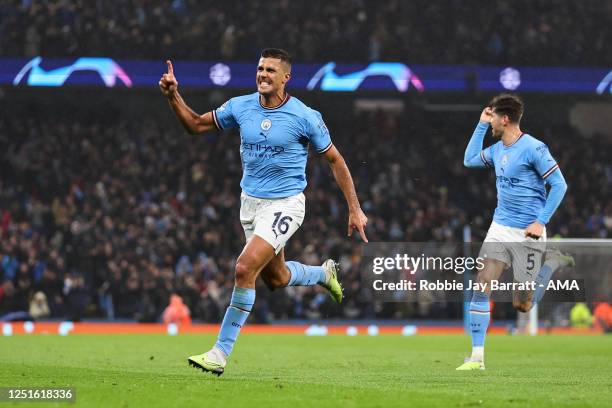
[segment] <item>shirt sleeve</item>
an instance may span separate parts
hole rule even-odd
[[[493,167],[493,154],[492,149],[494,145],[492,145],[480,151],[480,157],[482,161],[486,167]]]
[[[215,125],[219,130],[233,128],[238,126],[233,110],[234,99],[232,98],[215,110],[212,111],[213,118]]]
[[[547,183],[549,183],[551,187],[547,197],[545,205],[540,212],[536,220],[543,225],[547,224],[559,206],[567,190],[567,185],[560,169],[555,169],[547,179]]]
[[[312,110],[312,114],[308,118],[306,126],[306,134],[316,151],[321,154],[324,153],[332,147],[332,143],[328,128],[325,124],[320,113],[316,111]]]
[[[532,154],[532,163],[538,174],[545,180],[554,172],[559,169],[559,167],[556,161],[552,156],[546,144],[540,142],[535,148]]]
[[[482,150],[484,138],[489,128],[489,123],[479,122],[475,129],[466,149],[464,155],[464,166],[471,168],[493,167],[491,147]]]

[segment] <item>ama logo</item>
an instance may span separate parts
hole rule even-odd
[[[313,90],[320,83],[319,89],[326,91],[354,91],[359,88],[366,78],[374,76],[385,76],[392,80],[397,90],[401,92],[406,92],[411,84],[420,92],[424,92],[424,87],[420,79],[405,65],[401,63],[383,63],[377,62],[369,64],[365,69],[358,71],[342,75],[336,74],[334,70],[336,66],[335,62],[330,62],[322,67],[310,80],[307,85],[307,90]]]
[[[63,85],[74,71],[94,71],[98,73],[106,87],[114,87],[118,77],[126,87],[132,87],[132,81],[122,68],[113,60],[109,58],[93,58],[87,57],[79,58],[72,64],[67,66],[46,70],[40,66],[42,59],[41,57],[35,57],[26,64],[23,67],[13,80],[13,85],[19,85],[26,76],[25,83],[30,86],[41,86],[58,87]]]

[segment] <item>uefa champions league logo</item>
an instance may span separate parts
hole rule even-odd
[[[336,63],[330,62],[317,71],[307,84],[307,90],[314,90],[319,84],[319,89],[326,91],[343,91],[348,92],[357,90],[368,77],[384,76],[389,78],[393,83],[396,89],[401,92],[406,92],[411,84],[418,92],[423,92],[425,89],[423,84],[419,78],[415,75],[409,67],[402,63],[376,62],[370,63],[365,69],[343,74],[338,74],[334,71],[336,67]]]
[[[43,57],[35,57],[22,67],[22,68],[13,80],[13,85],[17,85],[21,83],[23,79],[26,84],[30,86],[42,86],[55,87],[62,86],[74,72],[83,71],[92,71],[97,73],[104,83],[106,87],[115,87],[118,78],[126,87],[132,87],[132,81],[125,71],[113,60],[109,58],[97,58],[85,57],[79,58],[72,64],[48,70],[40,66],[43,61]]]
[[[271,128],[272,124],[271,120],[267,118],[261,122],[261,126],[260,124],[262,130],[267,131]]]

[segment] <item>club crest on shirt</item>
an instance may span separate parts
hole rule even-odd
[[[508,156],[505,154],[504,154],[501,160],[501,165],[503,166],[507,165],[508,161]]]
[[[271,128],[272,124],[271,120],[267,118],[265,118],[261,123],[261,129],[265,131],[269,130]]]

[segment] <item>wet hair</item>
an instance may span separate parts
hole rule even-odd
[[[292,58],[290,54],[286,51],[282,49],[272,48],[267,48],[262,50],[261,55],[262,58],[272,58],[279,59],[290,67],[292,63]]]
[[[517,95],[504,93],[496,96],[489,102],[489,106],[492,108],[493,112],[503,116],[503,115],[507,115],[510,121],[511,122],[516,123],[520,122],[524,109],[524,105],[521,99]]]

